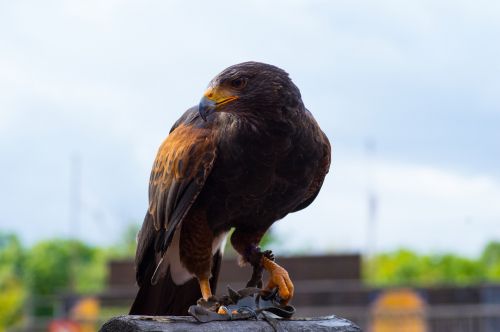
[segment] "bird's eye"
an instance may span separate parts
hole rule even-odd
[[[241,89],[245,87],[247,82],[247,79],[242,77],[241,78],[237,78],[231,81],[231,86],[236,89]]]

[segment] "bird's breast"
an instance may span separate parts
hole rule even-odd
[[[218,157],[207,183],[207,191],[210,196],[212,211],[219,218],[231,217],[235,219],[261,215],[266,215],[275,220],[292,210],[296,205],[300,203],[314,176],[314,168],[318,164],[320,153],[316,152],[318,148],[312,140],[296,131],[289,135],[280,133],[274,135],[257,130],[250,130],[239,135],[223,140],[219,147]]]

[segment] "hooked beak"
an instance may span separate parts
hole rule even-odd
[[[204,121],[206,121],[208,116],[214,112],[215,112],[216,106],[216,102],[204,96],[201,100],[199,104],[199,113],[201,117]]]
[[[233,94],[228,90],[223,88],[215,87],[209,87],[200,101],[199,106],[199,113],[202,119],[206,121],[208,116],[213,113],[219,110],[219,106],[221,106],[239,98]]]

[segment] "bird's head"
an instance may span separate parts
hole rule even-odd
[[[211,80],[207,89],[199,104],[199,112],[201,117],[206,120],[209,115],[215,112],[227,112],[242,116],[250,114],[261,116],[282,110],[285,106],[294,107],[302,103],[299,90],[291,80],[285,71],[277,67],[267,64],[256,62],[244,62],[227,68]]]

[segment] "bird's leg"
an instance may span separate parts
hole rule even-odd
[[[249,281],[247,282],[246,287],[253,287],[262,288],[263,283],[262,279],[263,275],[263,270],[262,266],[258,265],[254,265],[252,275]]]
[[[251,279],[247,282],[246,287],[256,287],[261,288],[262,284],[263,268],[261,264],[262,253],[259,247],[253,245],[248,248],[248,253],[245,258],[252,265],[253,269]]]
[[[247,283],[246,287],[253,287],[262,288],[262,283],[263,271],[264,269],[262,263],[262,257],[266,257],[274,261],[274,256],[270,250],[262,252],[259,247],[251,246],[248,254],[246,258],[253,268],[251,279]]]
[[[206,301],[208,301],[210,297],[212,297],[211,287],[210,286],[209,279],[207,278],[200,278],[199,281],[200,289],[202,294],[202,298]]]
[[[283,301],[283,304],[287,304],[293,296],[294,292],[294,287],[292,282],[286,270],[272,260],[265,256],[263,256],[261,262],[263,267],[270,273],[270,277],[268,283],[266,287],[267,290],[271,290],[277,287],[279,295]]]
[[[214,235],[208,224],[204,210],[200,208],[191,211],[183,221],[179,239],[179,257],[182,264],[188,271],[197,277],[202,297],[196,302],[201,306],[207,309],[214,311],[218,308],[218,300],[213,296],[210,284],[213,257],[212,252],[212,248],[214,241]]]
[[[240,265],[243,266],[247,263],[251,264],[253,268],[252,276],[247,283],[247,287],[262,287],[262,282],[263,268],[261,262],[263,255],[258,245],[267,228],[259,229],[236,228],[231,237],[231,243],[236,251],[240,254]]]
[[[262,269],[267,270],[270,274],[270,279],[266,287],[268,289],[278,288],[279,295],[285,304],[293,297],[294,288],[287,271],[283,268],[274,262],[274,257],[270,251],[262,252],[257,246],[261,239],[267,228],[259,229],[246,229],[236,228],[231,237],[231,242],[236,251],[242,255],[243,261],[250,263],[253,267],[252,277],[247,284],[247,287],[261,285],[262,281]]]

